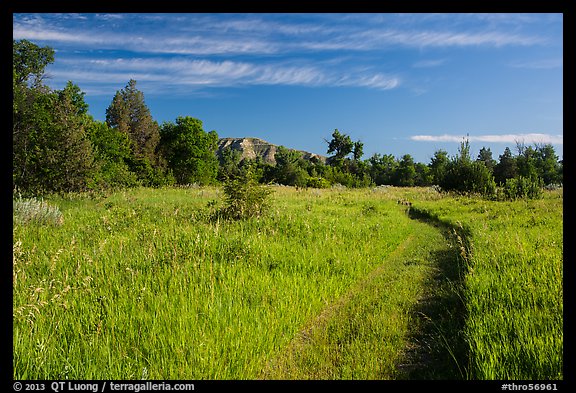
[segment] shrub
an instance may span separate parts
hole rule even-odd
[[[19,197],[13,200],[13,219],[15,224],[27,224],[33,222],[43,224],[61,225],[63,222],[63,216],[58,207],[50,205],[42,200],[38,200],[35,198],[24,198]]]
[[[327,179],[320,177],[309,177],[306,185],[307,187],[316,188],[328,188],[330,187],[330,183]]]
[[[523,198],[532,199],[537,199],[542,197],[543,191],[542,192],[543,182],[542,178],[535,176],[528,177],[518,176],[520,177],[507,179],[503,188],[504,198],[511,200]]]
[[[224,199],[225,205],[219,212],[222,217],[227,219],[240,220],[262,216],[269,207],[268,198],[272,191],[265,186],[260,185],[255,179],[251,170],[242,175],[227,180],[224,184]]]
[[[479,194],[489,198],[494,195],[496,191],[496,184],[493,176],[487,167],[483,163],[475,161],[462,161],[454,160],[448,164],[446,172],[439,185],[446,191],[453,191],[464,194],[467,193]]]

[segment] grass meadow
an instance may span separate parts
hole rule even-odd
[[[213,211],[222,201],[221,188],[187,188],[124,190],[104,196],[71,195],[46,199],[48,203],[63,213],[56,223],[13,220],[13,379],[562,379],[563,308],[562,287],[562,191],[547,191],[543,200],[503,202],[445,195],[428,188],[317,189],[299,190],[289,187],[273,187],[271,210],[263,217],[237,221],[214,219]],[[412,213],[398,200],[410,200]]]
[[[466,340],[469,344],[470,376],[475,379],[521,379],[528,380],[563,379],[563,195],[561,189],[546,192],[543,199],[508,202],[490,202],[465,197],[448,198],[432,203],[424,201],[420,203],[421,209],[438,220],[446,223],[466,234],[468,241],[462,241],[461,251],[465,264],[464,273],[465,299],[467,319],[465,330]]]

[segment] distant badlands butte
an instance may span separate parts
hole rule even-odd
[[[242,159],[254,159],[260,156],[265,163],[276,164],[275,155],[279,146],[268,142],[258,138],[220,138],[218,142],[218,148],[217,153],[219,156],[224,149],[229,148],[240,151],[242,155]],[[303,151],[297,150],[302,153],[302,157],[307,160],[311,160],[316,159],[322,162],[326,162],[326,157],[316,154]],[[291,151],[296,149],[287,148]]]

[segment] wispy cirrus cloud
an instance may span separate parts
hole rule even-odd
[[[487,31],[471,32],[452,31],[416,30],[411,31],[391,30],[372,30],[363,32],[359,35],[365,38],[364,45],[373,49],[375,46],[390,45],[400,45],[410,47],[453,47],[476,46],[490,46],[499,47],[511,45],[517,45],[524,46],[541,44],[545,42],[545,38],[521,34],[512,34],[508,32]]]
[[[151,83],[189,86],[280,85],[357,87],[390,91],[403,84],[397,68],[390,72],[384,64],[373,63],[372,53],[390,50],[398,47],[414,49],[479,46],[495,47],[540,45],[546,43],[546,37],[508,29],[510,24],[501,23],[498,16],[489,17],[490,30],[483,25],[482,19],[472,15],[430,15],[408,14],[401,16],[358,14],[316,15],[284,14],[280,16],[273,14],[218,14],[24,14],[13,17],[13,39],[27,39],[55,47],[60,54],[57,63],[48,70],[59,81],[75,78],[75,82],[84,87],[84,82],[102,83],[138,77]],[[438,67],[446,63],[446,58],[434,58],[406,64],[406,68],[425,68]],[[100,59],[81,59],[75,53],[91,56],[95,53],[103,54]],[[509,66],[528,68],[529,64],[516,63]],[[541,69],[552,64],[531,64]],[[127,59],[126,51],[136,58]],[[465,22],[474,21],[472,28]],[[416,91],[425,91],[421,86]]]
[[[102,48],[121,48],[143,53],[206,54],[259,54],[290,53],[304,50],[325,51],[365,51],[396,46],[423,48],[428,47],[502,46],[517,45],[522,46],[544,44],[547,38],[517,32],[477,29],[473,31],[434,29],[388,27],[384,24],[372,24],[367,28],[354,24],[342,23],[338,26],[327,24],[313,24],[299,21],[283,22],[256,16],[246,16],[221,20],[208,15],[192,16],[150,15],[136,18],[132,15],[116,14],[98,14],[93,18],[104,24],[97,29],[84,27],[80,24],[70,26],[55,18],[50,19],[37,15],[16,20],[13,25],[13,35],[15,39],[26,39],[98,46]],[[151,33],[147,25],[140,21],[152,18],[170,24],[170,29],[161,29]],[[129,32],[113,30],[116,20],[129,18],[134,26]]]
[[[401,82],[399,77],[366,70],[352,70],[348,72],[320,65],[294,64],[283,62],[260,64],[227,60],[221,61],[214,61],[206,59],[166,58],[131,58],[107,59],[93,58],[91,59],[69,59],[62,61],[59,68],[50,69],[49,76],[59,79],[71,78],[81,85],[87,85],[91,83],[118,83],[133,79],[160,84],[165,88],[167,84],[176,90],[180,88],[213,86],[211,87],[261,85],[294,85],[314,87],[323,86],[361,87],[384,90],[396,88]]]
[[[42,42],[55,42],[67,44],[76,44],[85,46],[85,49],[119,49],[142,53],[186,54],[197,55],[238,54],[246,53],[257,54],[271,54],[277,51],[273,44],[258,39],[246,40],[234,37],[226,39],[198,35],[192,36],[159,36],[148,33],[141,34],[125,33],[121,34],[85,32],[15,25],[13,29],[13,39],[24,39]]]
[[[411,140],[425,142],[454,142],[461,143],[465,138],[472,142],[499,143],[512,143],[521,142],[529,144],[538,143],[563,144],[563,135],[559,134],[531,133],[520,133],[516,134],[492,134],[469,136],[449,134],[435,135],[414,135],[410,137]]]

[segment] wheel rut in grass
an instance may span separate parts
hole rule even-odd
[[[415,230],[377,267],[354,284],[352,288],[313,318],[299,331],[287,346],[269,360],[261,374],[262,379],[460,379],[463,375],[462,366],[463,362],[460,332],[463,325],[463,307],[459,293],[459,275],[457,267],[457,251],[449,242],[449,232],[429,221],[420,219],[411,221]]]

